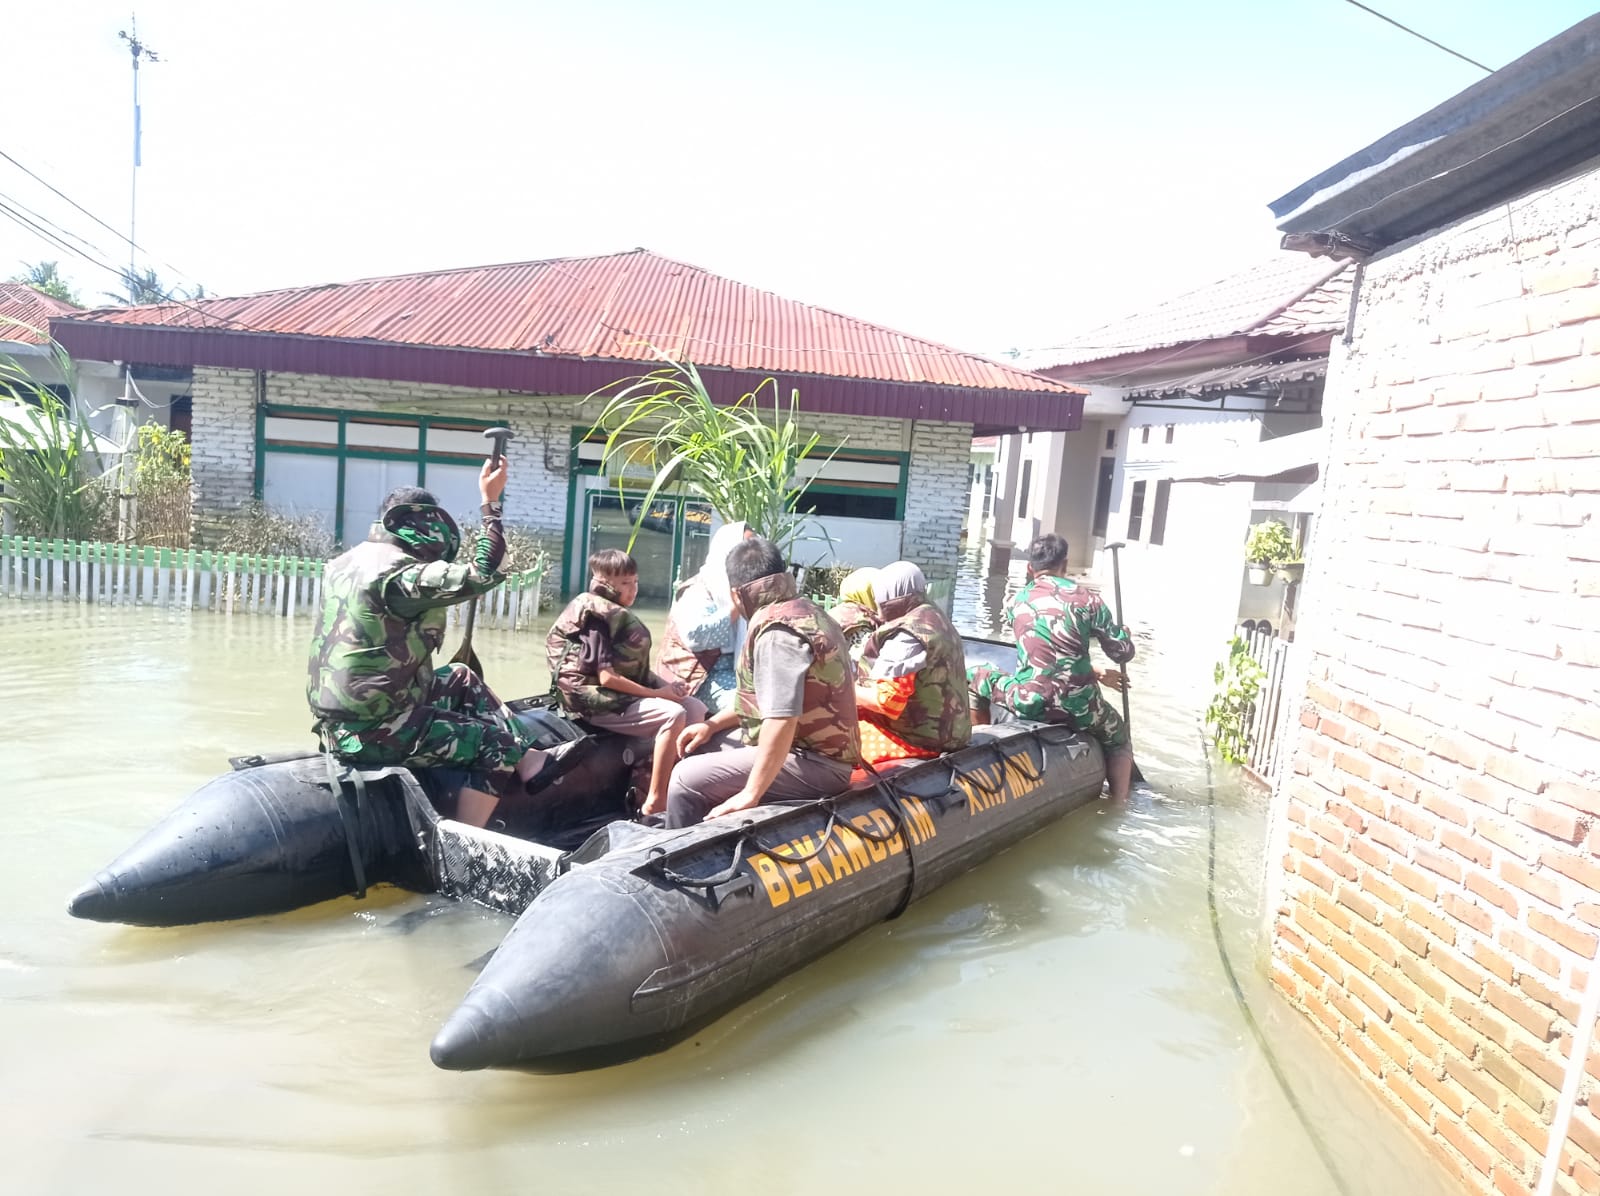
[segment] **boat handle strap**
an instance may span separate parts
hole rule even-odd
[[[359,770],[346,767],[345,771],[354,779],[355,795],[353,800],[346,790],[339,774],[340,766],[333,751],[330,738],[319,723],[317,732],[323,743],[323,751],[331,792],[335,800],[351,864],[355,888],[355,897],[359,900],[365,898],[367,891],[366,875],[358,840],[361,814],[365,805],[366,790],[365,781]]]

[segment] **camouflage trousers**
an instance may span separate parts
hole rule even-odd
[[[427,701],[386,724],[360,730],[335,724],[327,728],[333,750],[342,758],[357,765],[377,767],[399,765],[423,767],[453,767],[472,771],[491,792],[503,796],[516,786],[515,767],[530,744],[504,704],[475,673],[462,664],[452,664],[435,670]]]
[[[1103,699],[1099,686],[1092,681],[1069,687],[1038,675],[1020,677],[1006,673],[990,665],[979,665],[969,669],[969,690],[972,696],[1003,708],[1020,718],[1039,722],[1067,724],[1098,739],[1107,755],[1131,754],[1131,743],[1126,724],[1119,713]]]

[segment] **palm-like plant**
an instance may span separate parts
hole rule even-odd
[[[18,533],[48,538],[93,539],[108,510],[111,494],[99,480],[101,465],[96,438],[88,424],[51,392],[31,379],[14,361],[0,357],[0,391],[24,400],[0,412],[0,505],[13,515]],[[70,360],[57,348],[57,363],[65,379],[72,380]]]
[[[46,295],[77,306],[80,302],[70,285],[59,273],[57,261],[42,261],[32,264],[23,262],[24,272],[13,276],[10,281],[26,284]]]
[[[590,396],[606,400],[594,427],[606,432],[602,467],[622,473],[629,467],[645,466],[654,470],[634,528],[635,536],[662,489],[672,483],[692,488],[727,521],[741,521],[787,551],[799,535],[807,516],[797,509],[808,482],[797,477],[797,466],[815,451],[821,436],[803,437],[797,424],[798,392],[792,392],[786,413],[781,406],[776,380],[769,378],[730,405],[714,403],[693,363],[670,362],[661,369],[611,384]],[[770,390],[770,410],[763,398]]]

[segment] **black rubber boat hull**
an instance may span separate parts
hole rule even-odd
[[[559,1072],[614,1063],[662,1049],[775,981],[1068,812],[1098,798],[1105,772],[1099,745],[1065,728],[1019,724],[977,732],[972,746],[937,760],[896,767],[882,784],[868,784],[838,798],[799,805],[760,807],[741,823],[730,818],[671,833],[618,824],[577,854],[570,867],[530,904],[431,1045],[434,1063],[456,1071],[490,1067]]]

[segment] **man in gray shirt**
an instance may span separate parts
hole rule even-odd
[[[748,809],[765,800],[809,799],[845,789],[859,757],[853,670],[842,632],[818,605],[798,596],[793,578],[785,570],[781,552],[769,540],[747,539],[729,554],[727,568],[736,612],[750,622],[739,659],[736,708],[685,728],[680,737],[681,760],[668,792],[667,826],[676,827]]]

